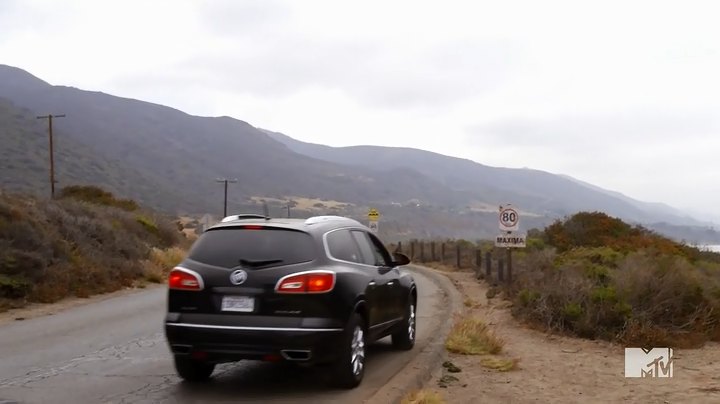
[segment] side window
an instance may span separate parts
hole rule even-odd
[[[353,237],[357,243],[359,247],[363,257],[363,263],[374,266],[378,266],[382,265],[378,260],[374,249],[370,241],[365,233],[361,231],[357,230],[351,231]]]
[[[331,256],[336,259],[346,261],[358,263],[363,263],[363,259],[356,243],[349,231],[345,230],[337,230],[327,234],[327,245]]]
[[[371,234],[366,233],[371,242],[375,256],[379,266],[390,266],[392,262],[392,259],[382,243],[378,238]]]

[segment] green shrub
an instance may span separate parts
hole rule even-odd
[[[607,267],[599,265],[594,264],[590,264],[585,267],[585,275],[589,278],[593,280],[600,285],[606,285],[610,280],[611,269]]]
[[[156,224],[153,219],[147,217],[142,215],[138,215],[137,217],[136,215],[136,221],[143,226],[144,229],[149,232],[156,235],[160,232]]]
[[[659,341],[676,346],[699,344],[706,340],[720,337],[720,273],[699,270],[698,266],[681,255],[660,254],[654,250],[629,253],[616,260],[597,259],[597,254],[569,250],[552,260],[554,266],[552,270],[536,271],[530,270],[517,272],[513,286],[507,289],[508,294],[518,303],[512,307],[514,315],[552,330],[566,331],[582,337],[615,340],[628,344],[644,346]],[[612,262],[613,266],[603,266]]]
[[[94,204],[116,207],[128,211],[135,211],[139,209],[138,205],[135,201],[127,199],[117,199],[112,193],[95,186],[69,186],[63,188],[60,193],[60,198],[70,198]]]
[[[183,240],[173,220],[149,212],[137,213],[128,211],[111,203],[90,203],[70,197],[56,200],[38,200],[12,195],[2,194],[0,201],[0,308],[16,307],[24,301],[50,303],[68,296],[87,296],[110,291],[130,285],[145,274],[144,262],[149,261],[151,249],[156,248],[172,251],[173,257],[182,254],[171,247],[180,247]]]
[[[11,276],[3,274],[0,274],[0,297],[3,298],[15,299],[24,298],[28,295],[32,285],[29,281],[21,276]]]
[[[545,248],[546,246],[545,242],[542,238],[536,237],[538,238],[532,238],[528,236],[527,240],[526,241],[526,248],[529,250],[541,250]]]
[[[592,289],[590,296],[593,303],[612,303],[617,303],[617,296],[615,288],[612,286],[603,286]]]
[[[565,319],[569,321],[577,321],[583,314],[583,309],[581,305],[577,303],[572,302],[565,304],[562,310],[562,314]]]
[[[536,291],[532,291],[527,289],[524,289],[519,292],[518,297],[519,304],[523,306],[527,306],[532,304],[540,298],[540,294]]]

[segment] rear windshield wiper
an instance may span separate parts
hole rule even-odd
[[[284,261],[281,259],[274,259],[260,260],[256,260],[240,259],[239,261],[240,265],[248,267],[260,267],[269,265],[274,264],[282,263]]]

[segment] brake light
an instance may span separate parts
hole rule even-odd
[[[261,225],[246,225],[241,227],[244,229],[249,230],[261,230],[265,227]]]
[[[328,271],[311,271],[307,272],[289,275],[281,279],[277,284],[275,289],[277,293],[295,293],[299,294],[310,293],[325,293],[329,292],[334,288],[335,282],[335,273]]]
[[[197,273],[185,268],[176,267],[170,272],[169,276],[168,285],[170,289],[192,291],[201,291],[204,287],[202,277]]]

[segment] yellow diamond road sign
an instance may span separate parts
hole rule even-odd
[[[380,215],[377,209],[373,208],[371,208],[368,213],[368,218],[372,221],[376,221],[379,219]]]

